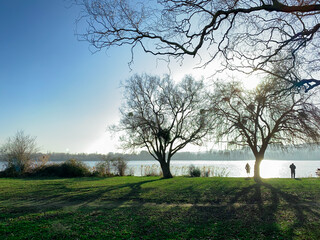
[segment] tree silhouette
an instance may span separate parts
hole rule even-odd
[[[195,81],[192,77],[187,76],[180,82],[176,84],[167,76],[161,78],[156,76],[144,75],[135,75],[127,80],[124,86],[125,92],[125,101],[122,108],[120,109],[121,117],[120,123],[112,128],[118,132],[122,130],[123,134],[120,139],[123,143],[123,147],[127,149],[142,148],[146,148],[151,155],[155,159],[160,163],[164,178],[171,178],[170,166],[170,162],[173,155],[190,143],[195,144],[201,144],[204,136],[209,132],[211,123],[209,111],[205,111],[208,102],[205,96],[204,86],[202,81]]]
[[[317,77],[319,73],[319,51],[320,47],[319,34],[320,23],[319,18],[320,4],[319,0],[196,0],[167,0],[149,1],[127,0],[74,0],[84,8],[79,21],[84,21],[87,26],[85,32],[79,34],[80,38],[89,41],[97,50],[117,46],[129,45],[133,48],[139,46],[146,52],[154,55],[171,57],[182,60],[186,56],[200,56],[204,67],[216,59],[225,68],[242,71],[248,73],[259,70],[269,73],[273,62],[291,61],[291,68],[295,68],[297,63],[301,65],[299,78],[290,81],[299,87],[304,87],[306,91],[316,86],[320,85],[320,81]]]
[[[279,92],[279,89],[285,88],[288,83],[272,77],[263,82],[254,90],[249,91],[244,89],[239,82],[221,83],[216,83],[216,88],[212,97],[212,104],[216,122],[215,128],[217,140],[228,139],[230,144],[234,144],[244,146],[248,146],[251,150],[255,157],[254,175],[255,181],[260,181],[260,166],[269,145],[287,146],[306,143],[319,143],[320,137],[320,110],[316,105],[312,103],[315,93],[301,94],[297,92]]]

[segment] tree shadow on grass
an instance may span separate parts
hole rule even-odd
[[[106,186],[90,186],[74,189],[62,182],[54,183],[50,184],[50,188],[36,189],[20,199],[15,199],[16,203],[14,206],[11,206],[4,212],[22,216],[28,214],[63,209],[74,209],[90,207],[91,208],[117,208],[129,201],[133,201],[140,202],[144,200],[140,198],[141,186],[144,184],[162,180],[163,179],[150,179],[150,180]]]
[[[202,203],[200,198],[193,198],[191,207],[177,204],[166,210],[158,213],[156,217],[149,216],[150,219],[158,219],[168,222],[166,230],[161,233],[173,231],[177,234],[177,238],[186,239],[198,238],[203,239],[288,239],[320,239],[320,230],[315,229],[320,227],[320,213],[317,204],[310,202],[303,196],[296,192],[291,193],[287,191],[267,183],[262,182],[260,183],[254,183],[247,187],[241,188],[235,188],[235,192],[229,192],[228,198],[221,197],[226,201],[216,202]],[[175,226],[178,231],[170,226]],[[156,220],[153,223],[158,224]]]
[[[291,237],[295,236],[295,231],[302,226],[307,225],[317,220],[319,224],[320,217],[320,213],[317,205],[312,202],[306,200],[299,196],[294,194],[288,193],[267,183],[262,183],[261,185],[266,188],[269,189],[272,195],[273,212],[278,209],[281,203],[281,206],[285,205],[287,210],[291,214],[285,219],[293,222],[290,225],[287,230],[287,234]]]
[[[80,190],[84,192],[82,194],[78,194],[64,198],[64,201],[69,202],[77,202],[83,206],[90,205],[90,203],[99,201],[103,206],[103,201],[113,201],[115,207],[121,204],[126,201],[144,201],[140,196],[142,190],[141,186],[145,184],[157,181],[161,181],[163,179],[149,179],[151,180],[140,181],[132,183],[127,183],[101,187],[103,186],[94,186],[96,187],[89,186]],[[143,191],[146,192],[146,190]]]
[[[320,235],[319,229],[305,238],[303,234],[307,234],[308,229],[312,229],[312,224],[316,222],[316,226],[320,226],[320,215],[318,207],[314,204],[295,194],[286,192],[267,183],[261,182],[241,189],[242,190],[233,194],[226,206],[217,207],[195,206],[189,211],[195,211],[204,212],[201,220],[207,223],[202,226],[212,225],[212,236],[216,239],[293,239],[298,236],[302,239],[319,239]]]
[[[144,204],[142,194],[147,194],[151,189],[145,189],[142,185],[161,180],[152,178],[148,179],[143,178],[136,182],[112,184],[100,186],[80,183],[80,187],[72,188],[72,185],[58,182],[48,188],[31,191],[26,198],[19,200],[22,205],[11,208],[11,215],[18,216],[53,210],[68,209],[60,214],[73,211],[67,208],[75,208],[76,221],[81,222],[84,215],[89,219],[83,225],[103,219],[103,226],[110,225],[130,232],[132,238],[139,238],[143,236],[151,236],[155,239],[175,238],[186,239],[288,239],[295,239],[300,233],[300,239],[317,239],[320,235],[319,230],[315,230],[315,234],[304,237],[305,231],[313,228],[308,227],[313,221],[317,222],[316,228],[320,225],[320,215],[316,205],[314,205],[295,193],[291,193],[267,183],[251,183],[249,187],[236,188],[232,191],[228,191],[225,196],[216,197],[222,201],[203,202],[201,197],[194,193],[190,200],[188,206],[183,203],[177,202],[174,196],[170,202],[174,204],[152,205]],[[176,190],[171,194],[180,194],[184,191],[191,194],[197,186],[189,185],[180,192]],[[28,207],[23,203],[28,200]],[[218,194],[224,193],[221,189]],[[49,191],[47,196],[44,191]],[[186,199],[185,194],[181,199]],[[163,182],[167,184],[173,181]],[[58,214],[56,218],[61,218]]]

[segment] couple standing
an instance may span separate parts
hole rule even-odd
[[[289,167],[291,170],[291,178],[295,178],[295,171],[296,167],[293,162]],[[250,173],[250,169],[251,169],[249,164],[247,163],[245,167],[248,177],[249,177]]]

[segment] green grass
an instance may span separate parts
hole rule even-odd
[[[200,178],[178,177],[171,179],[163,179],[156,177],[115,177],[113,178],[82,178],[60,179],[0,179],[0,239],[320,239],[320,179],[313,178],[305,179],[265,179],[262,184],[256,184],[252,179],[234,178]]]

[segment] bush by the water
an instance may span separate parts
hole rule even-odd
[[[0,177],[17,177],[21,175],[21,171],[20,173],[15,166],[11,165],[7,167],[7,168],[0,172]]]
[[[110,162],[100,162],[96,164],[94,168],[93,175],[94,176],[101,177],[112,176],[114,175],[111,170]]]
[[[13,166],[8,166],[4,171],[0,172],[0,177],[84,177],[91,176],[91,173],[87,165],[86,165],[82,162],[75,159],[71,159],[61,164],[54,164],[35,166],[34,168],[27,172],[22,173]]]
[[[102,159],[103,161],[96,164],[95,168],[94,166],[93,176],[105,177],[108,176],[124,176],[126,175],[127,167],[127,162],[124,158],[120,157],[115,157],[111,156],[107,155],[109,156],[104,156]],[[132,175],[134,174],[130,174],[128,175]]]
[[[115,168],[116,174],[116,175],[121,176],[125,176],[125,172],[127,168],[127,161],[124,159],[120,157],[115,157],[117,158],[112,159],[112,163]]]
[[[8,138],[5,144],[0,147],[0,152],[1,160],[7,164],[7,169],[0,173],[1,176],[17,176],[24,175],[29,172],[32,167],[32,163],[38,150],[35,140],[36,138],[26,134],[22,131],[18,131],[13,137]]]
[[[85,164],[81,161],[75,159],[71,159],[62,163],[44,164],[34,164],[32,168],[29,168],[28,172],[24,171],[24,172],[20,171],[17,167],[13,165],[9,165],[6,169],[0,172],[0,177],[64,177],[62,178],[70,177],[80,177],[97,176],[101,177],[114,176],[125,176],[127,168],[127,161],[120,157],[115,158],[107,158],[102,162],[98,163],[93,169],[93,171]]]
[[[32,174],[33,176],[54,177],[83,177],[90,176],[91,174],[87,165],[86,165],[82,162],[75,159],[71,159],[61,164],[53,164],[42,166],[38,168],[35,168]]]
[[[200,177],[201,173],[200,169],[199,168],[194,166],[195,165],[190,165],[189,168],[189,175],[192,177]]]

